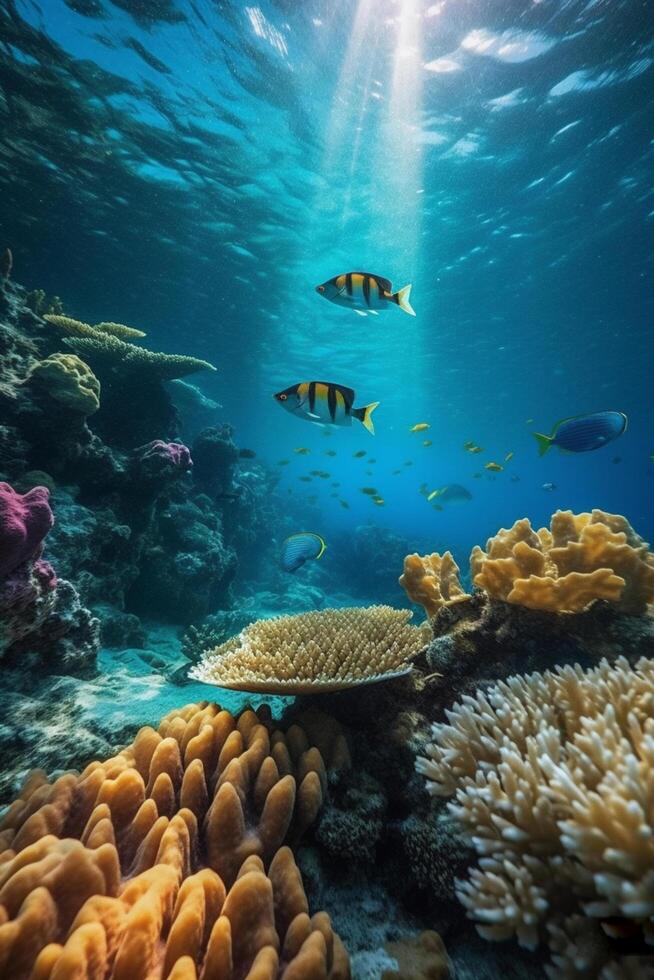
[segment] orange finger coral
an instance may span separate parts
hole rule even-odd
[[[0,823],[0,957],[0,975],[17,980],[226,980],[287,978],[348,980],[348,957],[324,913],[310,918],[300,875],[284,839],[298,836],[317,815],[326,783],[325,764],[320,752],[295,732],[275,731],[268,709],[248,710],[236,718],[211,703],[188,706],[163,718],[158,730],[143,728],[129,747],[104,763],[93,762],[79,775],[68,773],[50,784],[42,774],[33,774]]]

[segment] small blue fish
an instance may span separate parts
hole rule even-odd
[[[312,532],[300,532],[290,536],[283,542],[281,554],[281,568],[288,572],[294,572],[308,560],[320,558],[327,547],[326,543],[321,536]]]
[[[557,446],[564,451],[576,453],[596,450],[617,438],[626,430],[628,420],[624,413],[615,411],[606,411],[564,419],[557,423],[549,436],[539,433],[533,433],[539,447],[539,455],[543,456],[552,445]]]

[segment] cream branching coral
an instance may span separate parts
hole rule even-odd
[[[86,416],[98,410],[100,406],[100,383],[89,366],[74,354],[56,353],[32,366],[28,378],[44,388],[52,398],[74,411]]]
[[[66,344],[77,354],[88,358],[94,363],[103,363],[110,366],[119,365],[125,371],[143,372],[147,371],[154,374],[161,380],[174,380],[201,370],[216,371],[215,367],[207,361],[186,355],[174,355],[156,352],[137,346],[129,341],[146,336],[143,331],[110,321],[100,323],[94,326],[64,315],[46,314],[43,319],[64,335]]]
[[[301,878],[290,850],[281,844],[289,834],[296,838],[316,816],[326,781],[325,762],[296,725],[285,734],[275,728],[268,710],[246,711],[237,718],[206,701],[169,714],[157,730],[142,728],[132,745],[105,763],[91,763],[80,776],[69,772],[50,784],[41,773],[34,773],[0,822],[0,934],[0,976],[18,980],[190,980],[255,980],[348,980],[348,957],[324,912],[310,918]]]
[[[513,677],[455,705],[447,715],[448,723],[433,725],[433,742],[416,764],[432,794],[455,797],[449,806],[481,857],[478,865],[458,887],[458,895],[482,935],[495,940],[516,936],[521,944],[532,947],[549,937],[559,955],[565,959],[566,933],[562,916],[583,915],[596,922],[616,917],[629,922],[650,940],[654,939],[654,661],[642,659],[633,667],[622,657],[611,667],[607,661],[588,671],[568,666],[551,672]]]
[[[624,517],[595,509],[590,513],[574,514],[569,511],[558,511],[552,517],[550,527],[534,531],[527,519],[518,520],[509,531],[503,529],[487,542],[485,552],[478,545],[473,549],[470,560],[473,583],[493,597],[532,608],[558,612],[581,612],[594,600],[603,599],[616,603],[622,611],[635,614],[645,612],[648,603],[654,601],[654,556],[647,545],[635,532]]]
[[[87,337],[96,338],[105,334],[115,336],[126,340],[143,338],[147,335],[144,331],[109,321],[91,325],[64,315],[47,314],[42,318],[67,336]]]
[[[459,568],[450,552],[446,551],[442,556],[438,553],[422,556],[415,554],[408,555],[404,561],[404,570],[398,581],[411,601],[423,606],[428,617],[432,617],[443,606],[468,598],[468,595],[462,587],[459,576]]]
[[[423,648],[428,638],[423,630],[410,624],[411,613],[386,606],[332,609],[258,621],[247,627],[236,637],[205,653],[203,659],[190,671],[190,676],[209,684],[245,691],[276,693],[294,693],[338,690],[405,674],[410,670],[409,660]]]
[[[69,337],[65,341],[76,353],[86,357],[93,362],[103,363],[109,366],[119,366],[122,371],[131,371],[137,374],[149,372],[163,381],[177,379],[202,370],[216,371],[215,366],[201,359],[185,355],[176,355],[154,352],[124,341],[114,336],[107,334],[106,336],[90,337]]]

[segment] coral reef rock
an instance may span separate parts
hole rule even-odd
[[[423,629],[410,625],[411,614],[385,606],[327,610],[258,621],[245,629],[238,636],[213,650],[206,651],[203,659],[191,671],[191,676],[205,682],[232,689],[273,693],[295,693],[336,690],[395,677],[410,670],[409,660],[425,645],[426,635]]]
[[[606,661],[586,672],[578,666],[513,677],[457,704],[447,714],[447,723],[434,724],[426,755],[418,757],[417,767],[434,796],[455,797],[448,807],[475,848],[480,862],[457,887],[457,894],[483,937],[493,939],[515,938],[529,948],[548,941],[555,955],[550,976],[622,976],[620,947],[606,942],[612,931],[602,923],[612,922],[616,933],[650,941],[654,931],[654,905],[650,894],[654,868],[652,801],[654,797],[654,661],[642,659],[633,667],[622,657],[613,667]]]
[[[313,821],[321,801],[326,769],[318,750],[300,751],[299,733],[276,731],[266,710],[244,712],[237,718],[205,702],[169,714],[156,730],[142,728],[131,747],[103,763],[93,762],[79,775],[68,773],[52,783],[35,771],[0,823],[0,839],[6,849],[0,858],[0,974],[18,980],[40,977],[114,978],[195,980],[284,977],[289,980],[349,980],[348,955],[324,912],[310,917],[302,880],[289,848],[282,845],[289,832],[296,837]]]
[[[87,674],[93,670],[99,642],[99,623],[81,603],[78,593],[70,582],[58,580],[52,566],[41,557],[43,542],[53,524],[53,515],[49,503],[49,490],[39,486],[22,495],[5,483],[0,483],[0,544],[1,548],[0,581],[0,656],[7,665],[19,660],[28,671],[32,666],[67,673]]]

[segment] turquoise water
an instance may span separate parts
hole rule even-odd
[[[368,520],[405,535],[413,549],[452,547],[463,564],[470,546],[524,514],[541,525],[557,507],[619,511],[646,537],[652,538],[652,292],[654,207],[652,130],[653,44],[647,4],[629,2],[468,2],[416,0],[242,4],[141,0],[5,0],[0,11],[1,238],[13,246],[16,278],[62,296],[68,312],[90,322],[110,319],[142,326],[156,349],[193,353],[217,363],[220,372],[191,379],[222,404],[240,442],[280,472],[279,492],[290,520],[333,539]],[[356,389],[356,405],[379,400],[374,439],[360,427],[324,430],[281,412],[270,395],[296,381],[331,380]],[[415,320],[395,308],[365,319],[326,302],[313,289],[318,282],[355,268],[390,277],[396,288],[411,282]],[[631,424],[620,440],[594,454],[538,457],[531,430],[548,432],[559,418],[602,409],[624,410]],[[468,488],[473,499],[435,511],[419,492],[457,482]],[[516,454],[502,473],[489,473],[483,466],[510,453]],[[374,486],[386,503],[377,507],[359,490]],[[331,479],[299,480],[313,469],[329,471]],[[461,448],[470,439],[486,450],[474,457]],[[408,432],[419,421],[432,425],[425,434]]]

